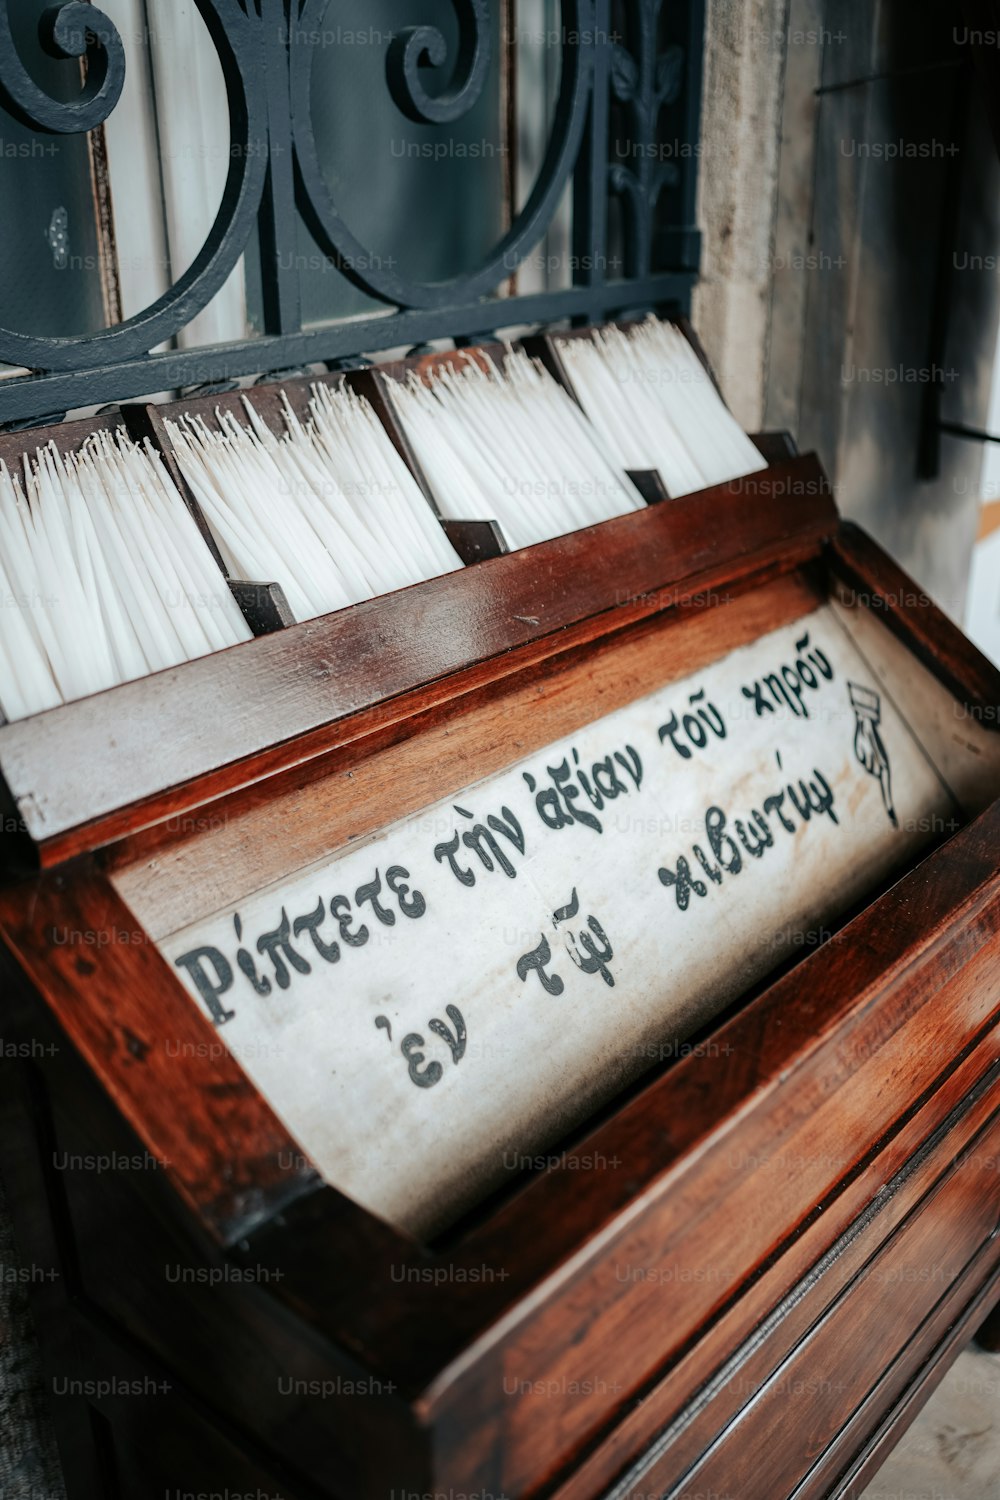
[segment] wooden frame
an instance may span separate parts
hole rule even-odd
[[[976,719],[995,729],[999,676],[866,537],[838,521],[815,460],[804,459],[436,580],[0,731],[0,761],[42,873],[9,882],[0,894],[0,927],[27,980],[28,1033],[45,1030],[39,995],[64,1037],[50,1091],[75,1131],[138,1144],[166,1166],[142,1183],[143,1213],[196,1232],[195,1265],[255,1280],[251,1292],[231,1291],[222,1323],[197,1290],[174,1295],[150,1282],[151,1241],[134,1247],[140,1297],[102,1270],[83,1199],[74,1209],[86,1299],[72,1317],[109,1335],[112,1366],[139,1343],[182,1382],[177,1430],[205,1411],[259,1475],[282,1474],[289,1493],[380,1496],[406,1485],[578,1500],[664,1491],[679,1498],[713,1488],[765,1500],[801,1481],[804,1495],[850,1493],[997,1293],[1000,1198],[982,1163],[996,1158],[1000,1069],[1000,879],[995,860],[1000,808],[996,802],[798,962],[559,1150],[560,1159],[431,1246],[408,1239],[324,1184],[192,1004],[121,894],[122,871],[157,865],[179,840],[170,819],[266,815],[272,799],[305,797],[332,769],[358,767],[534,681],[662,638],[721,655],[764,616],[790,618],[834,585],[851,591]],[[303,1396],[292,1441],[269,1386],[278,1349],[293,1364],[378,1388],[367,1407]],[[837,1348],[870,1374],[863,1400],[845,1381],[802,1396]],[[190,1330],[171,1334],[180,1308],[211,1323],[229,1354],[209,1366]],[[891,1360],[854,1341],[877,1309],[888,1330]],[[790,1410],[810,1426],[809,1452],[776,1441]],[[191,1044],[180,1091],[164,1056],[165,1036]],[[140,1416],[104,1403],[115,1430],[139,1431]],[[623,1162],[623,1170],[580,1172],[580,1156]],[[148,751],[170,734],[165,775]],[[56,943],[58,925],[73,924],[80,942]],[[664,1287],[684,1287],[663,1319]],[[15,1181],[36,1169],[13,1162]],[[201,701],[217,714],[206,731]]]

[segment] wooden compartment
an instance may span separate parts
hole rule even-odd
[[[508,547],[497,522],[483,519],[452,520],[440,516],[432,491],[385,394],[386,381],[405,379],[411,372],[423,377],[442,364],[458,365],[471,360],[502,365],[505,346],[493,343],[388,362],[343,373],[297,376],[281,381],[264,382],[249,389],[189,397],[173,403],[124,404],[119,410],[89,419],[0,436],[0,454],[11,467],[19,465],[23,455],[52,442],[60,452],[75,451],[91,434],[124,426],[136,441],[150,440],[161,455],[173,481],[194,517],[197,525],[255,637],[280,630],[296,622],[283,591],[275,581],[230,578],[208,523],[179,468],[165,424],[186,414],[196,415],[215,429],[219,410],[243,417],[246,397],[276,434],[284,430],[281,401],[284,395],[298,417],[307,414],[310,391],[315,383],[336,386],[347,381],[370,402],[461,559],[468,566],[504,554]],[[796,457],[793,445],[781,434],[763,434],[753,439],[771,464],[787,463]],[[630,475],[645,499],[652,504],[666,496],[657,475],[652,471]],[[550,339],[525,340],[524,345],[560,378],[560,368]],[[708,363],[691,327],[684,319],[675,319],[701,359]],[[751,477],[744,481],[748,503],[753,503],[761,492]],[[808,482],[808,461],[800,476],[788,482],[803,484]]]
[[[331,725],[368,709],[372,722],[395,718],[397,696],[426,684],[431,700],[448,696],[464,676],[499,653],[504,668],[513,669],[512,651],[533,646],[541,658],[564,646],[572,626],[580,642],[654,613],[684,585],[663,587],[674,566],[693,575],[715,554],[703,511],[725,519],[737,568],[747,571],[760,551],[754,509],[774,502],[778,524],[789,528],[779,554],[800,555],[804,544],[794,534],[818,525],[829,490],[815,455],[805,455],[742,480],[671,503],[684,509],[668,520],[658,516],[659,507],[621,517],[511,555],[413,586],[298,625],[287,641],[282,631],[2,728],[0,769],[11,815],[29,839],[31,860],[55,863],[181,805],[199,781],[197,798],[253,780],[253,758],[260,756],[269,773],[298,764],[338,738]],[[267,681],[280,682],[281,740],[259,706],[268,702]],[[9,836],[0,845],[9,858],[18,852]],[[151,752],[169,742],[168,762]],[[137,730],[123,737],[118,728],[131,722]]]
[[[198,521],[199,526],[255,637],[267,634],[296,622],[283,589],[275,582],[236,580],[230,576],[211,529],[178,463],[165,423],[186,414],[200,417],[213,431],[218,429],[217,413],[221,410],[244,416],[242,396],[254,396],[254,403],[264,421],[276,432],[283,430],[279,393],[284,387],[266,385],[245,391],[222,392],[165,403],[124,404],[122,408],[122,420],[135,438],[150,438],[161,454],[174,483]],[[288,394],[289,401],[298,416],[307,408],[306,388],[292,382]],[[318,377],[334,384],[339,383],[340,376]]]
[[[745,481],[606,522],[0,729],[0,769],[32,871],[0,887],[8,1021],[19,1028],[25,1106],[1,1139],[26,1254],[60,1274],[36,1287],[48,1369],[167,1381],[160,1405],[101,1390],[55,1404],[73,1500],[152,1482],[199,1489],[198,1451],[212,1452],[211,1480],[298,1496],[384,1499],[405,1490],[589,1499],[736,1493],[743,1500],[852,1493],[998,1295],[1000,1201],[995,1162],[1000,1088],[999,675],[861,532],[840,522],[814,458],[779,463]],[[902,842],[858,870],[802,943],[774,944],[771,967],[731,960],[734,908],[704,904],[765,878],[766,860],[699,896],[723,983],[708,1008],[670,1021],[658,1054],[619,1080],[503,1177],[425,1233],[364,1207],[315,1162],[294,1097],[255,1083],[267,1054],[243,1050],[182,982],[170,940],[273,892],[284,913],[294,883],[372,851],[430,808],[477,796],[491,780],[676,684],[744,662],[733,681],[765,682],[762,639],[794,643],[821,618],[858,662],[864,691],[881,694],[896,782],[866,766],[865,703],[836,670],[837,716],[783,714],[783,749],[855,732],[853,780],[831,782],[843,821],[878,816],[880,851],[895,811]],[[351,1040],[345,958],[322,1034],[289,1055],[302,1103],[312,1107],[311,1052],[339,1046],[349,1076],[372,1065]],[[942,785],[941,814],[911,818],[906,766],[922,760]],[[520,1034],[544,1054],[558,996],[534,987]],[[431,1117],[426,1132],[398,1145],[414,1178],[442,1169]],[[305,1002],[296,980],[261,997],[254,1017],[295,1019]],[[640,1002],[622,967],[615,988],[588,974],[614,1023]],[[647,993],[668,1012],[685,967],[653,963]],[[770,882],[760,921],[785,921],[799,894],[791,881]],[[441,987],[476,971],[469,952],[439,946]],[[616,866],[604,845],[564,873],[610,880]],[[699,834],[656,825],[667,869]],[[379,1027],[373,1004],[368,1032],[397,1069],[402,1038]],[[660,742],[678,785],[688,762],[667,737]],[[636,888],[676,892],[637,861]],[[506,1074],[513,1113],[524,1087],[516,1058]],[[487,919],[469,909],[468,942],[485,941]],[[726,739],[743,756],[754,720],[749,719]],[[883,1327],[884,1358],[867,1337],[874,1319]],[[592,1013],[575,998],[569,1035]],[[356,1116],[358,1139],[379,1122]]]
[[[347,379],[372,402],[398,450],[408,464],[431,504],[435,504],[433,493],[385,391],[385,382],[393,380],[404,381],[412,375],[427,382],[441,366],[456,368],[473,361],[484,367],[502,368],[507,346],[497,341],[458,349],[414,355],[348,373]],[[552,331],[515,340],[514,347],[524,349],[532,358],[537,359],[557,382],[573,395],[572,382],[557,349],[562,339],[592,339],[596,328]],[[769,465],[796,457],[796,447],[787,432],[752,434],[751,439]],[[627,474],[647,504],[656,504],[668,498],[667,491],[657,470],[626,470]],[[718,390],[717,382],[705,352],[689,320],[679,315],[668,319],[682,332]],[[620,321],[600,326],[626,329],[630,322]],[[501,550],[507,549],[501,534]]]
[[[0,457],[10,470],[20,469],[24,459],[33,457],[37,450],[52,445],[61,454],[76,453],[91,436],[102,432],[111,434],[123,426],[137,444],[149,440],[161,455],[173,481],[191,513],[214,561],[219,568],[254,636],[265,633],[290,622],[291,615],[281,590],[277,585],[230,578],[224,565],[214,538],[201,510],[180,474],[169,448],[164,442],[160,414],[165,408],[150,404],[146,406],[128,405],[87,418],[0,435]]]
[[[494,524],[475,520],[447,520],[441,517],[405,438],[387,415],[378,381],[369,381],[367,368],[352,372],[296,376],[280,381],[266,381],[247,389],[187,398],[174,402],[123,408],[127,419],[139,429],[146,429],[153,435],[170,468],[173,479],[197,515],[201,516],[200,508],[178,464],[166,424],[187,415],[199,417],[211,430],[218,430],[218,412],[230,413],[246,423],[245,401],[249,401],[269,428],[277,435],[284,433],[283,397],[300,420],[308,416],[310,395],[315,385],[339,386],[348,381],[369,400],[407,466],[411,469],[430,506],[463,563],[467,565],[507,550]],[[281,590],[275,584],[277,613],[265,615],[267,629],[255,630],[256,635],[297,623]],[[200,524],[208,529],[202,516]]]

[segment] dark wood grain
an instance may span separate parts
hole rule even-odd
[[[76,453],[91,435],[101,432],[111,432],[122,423],[118,413],[106,413],[88,418],[41,427],[24,429],[9,433],[0,433],[0,458],[12,472],[21,470],[23,458],[33,459],[38,450],[53,443],[60,453]]]
[[[1000,1215],[1000,1180],[981,1164],[1000,1143],[997,1111],[967,1150],[967,1156],[949,1169],[893,1236],[864,1265],[817,1322],[804,1331],[791,1354],[757,1390],[753,1390],[713,1451],[692,1465],[681,1483],[669,1487],[678,1500],[724,1485],[749,1500],[764,1500],[793,1488],[801,1475],[801,1452],[824,1454],[829,1480],[837,1476],[838,1454],[850,1449],[853,1422],[862,1423],[866,1397],[884,1381],[883,1396],[898,1397],[910,1378],[909,1362],[923,1360],[922,1337],[914,1348],[913,1333],[944,1304],[946,1328],[951,1293],[960,1291],[964,1277],[973,1276],[975,1291],[1000,1259],[1000,1244],[989,1244]],[[787,1447],[779,1441],[787,1423],[796,1429],[796,1445]],[[676,1474],[676,1455],[669,1455],[666,1477]],[[838,1371],[840,1378],[816,1378],[816,1371]],[[879,1339],[870,1338],[871,1323],[878,1320]],[[645,1474],[655,1489],[658,1476],[654,1469]]]
[[[14,1061],[8,1056],[0,1064],[0,1157],[7,1210],[17,1223],[17,1251],[21,1269],[30,1276],[32,1326],[36,1334],[43,1388],[62,1462],[74,1475],[73,1500],[106,1500],[85,1403],[47,1400],[54,1380],[86,1378],[86,1362],[73,1336],[68,1314],[71,1297],[78,1287],[71,1226],[58,1195],[51,1191],[54,1142],[35,1080],[38,1064]],[[22,1029],[14,1021],[13,993],[19,981],[12,960],[0,943],[0,966],[5,998],[4,1038],[17,1037],[27,1054],[40,1050],[49,1055],[59,1045],[54,1028],[27,1023]]]
[[[464,563],[468,565],[506,554],[509,549],[497,522],[488,520],[456,520],[442,519],[441,524],[445,534]]]
[[[107,861],[116,886],[155,941],[191,923],[207,910],[221,910],[264,886],[422,809],[601,717],[816,609],[826,596],[814,571],[797,570],[740,593],[734,586],[727,601],[696,601],[604,638],[599,656],[584,645],[411,717],[308,763],[121,841]]]
[[[184,992],[172,970],[98,868],[90,867],[45,876],[0,890],[0,932],[28,976],[44,996],[68,1036],[99,1077],[169,1179],[210,1231],[227,1242],[315,1184],[316,1176],[303,1153],[228,1053],[219,1048],[218,1035]]]
[[[341,371],[265,381],[251,387],[231,391],[189,395],[168,403],[149,404],[142,408],[149,418],[157,421],[157,438],[166,449],[171,446],[160,424],[170,421],[181,425],[187,417],[200,419],[214,433],[222,430],[220,418],[224,415],[232,416],[244,426],[248,425],[247,407],[248,403],[271,431],[280,438],[287,430],[285,414],[286,404],[301,421],[307,420],[314,386],[322,385],[335,389],[343,385],[347,377]],[[133,409],[123,406],[123,412],[128,413]]]
[[[898,1421],[912,1399],[917,1408],[927,1400],[935,1387],[927,1377],[932,1372],[943,1376],[961,1352],[977,1315],[996,1281],[1000,1267],[1000,1250],[995,1239],[981,1251],[959,1282],[926,1319],[918,1333],[877,1382],[862,1405],[814,1467],[802,1492],[803,1500],[826,1500],[830,1494],[859,1495],[855,1486],[845,1487],[860,1451],[863,1455],[870,1443],[873,1429],[877,1438],[888,1432],[898,1440],[902,1433]],[[902,1274],[920,1275],[928,1270],[928,1261],[901,1268]],[[860,1305],[855,1311],[862,1318],[868,1309]],[[930,1254],[927,1241],[917,1253]],[[883,1273],[891,1277],[894,1271],[888,1267]]]
[[[976,1133],[996,1109],[996,1089],[990,1090],[985,1074],[973,1083],[972,1069],[983,1061],[966,1048],[966,1062],[954,1072],[944,1092],[953,1103],[951,1116],[941,1117],[941,1105],[929,1099],[923,1111],[937,1110],[938,1125],[928,1133],[928,1119],[914,1116],[906,1128],[911,1138],[890,1142],[891,1161],[886,1159],[884,1138],[878,1140],[861,1203],[870,1205],[860,1212],[849,1203],[844,1206],[843,1220],[851,1227],[846,1241],[830,1262],[816,1251],[827,1225],[814,1224],[807,1235],[796,1235],[795,1250],[803,1242],[806,1272],[799,1286],[793,1281],[784,1300],[786,1309],[764,1346],[758,1337],[747,1337],[743,1345],[730,1341],[731,1328],[707,1323],[699,1340],[700,1363],[708,1372],[730,1350],[736,1349],[737,1367],[732,1383],[737,1409],[745,1408],[753,1393],[768,1376],[756,1374],[753,1362],[769,1361],[776,1371],[797,1345],[821,1308],[832,1304],[847,1289],[864,1283],[857,1273],[870,1256],[873,1246],[891,1245],[899,1226],[905,1224],[916,1206],[927,1200],[937,1173],[974,1147],[980,1157],[996,1155],[994,1145],[976,1146]],[[80,1225],[91,1221],[84,1242],[88,1244],[86,1275],[103,1306],[144,1338],[155,1337],[161,1352],[180,1364],[171,1376],[175,1393],[199,1385],[199,1363],[206,1392],[216,1405],[229,1387],[226,1399],[238,1409],[241,1390],[244,1400],[265,1401],[253,1432],[243,1439],[245,1454],[263,1453],[261,1442],[281,1444],[281,1422],[285,1414],[285,1405],[277,1405],[269,1422],[266,1409],[266,1364],[263,1368],[259,1387],[249,1348],[245,1349],[238,1364],[227,1365],[247,1324],[271,1347],[279,1351],[284,1338],[276,1327],[267,1335],[267,1323],[253,1312],[253,1302],[240,1308],[245,1297],[226,1289],[222,1293],[229,1316],[209,1299],[199,1313],[199,1290],[184,1291],[177,1306],[190,1301],[195,1328],[193,1337],[185,1335],[171,1339],[169,1305],[162,1286],[162,1262],[176,1253],[184,1263],[190,1263],[190,1250],[172,1249],[163,1237],[155,1234],[142,1250],[138,1241],[127,1238],[110,1263],[100,1249],[108,1213],[121,1214],[123,1205],[119,1200],[117,1210],[111,1209],[111,1182],[106,1182],[98,1195],[84,1194],[75,1215]],[[317,1263],[317,1274],[328,1274],[329,1265],[337,1265],[339,1275],[346,1277],[355,1297],[361,1296],[384,1302],[387,1267],[408,1265],[418,1270],[457,1264],[453,1250],[435,1257],[405,1249],[400,1260],[400,1247],[381,1247],[364,1232],[365,1215],[345,1213],[341,1202],[327,1228],[337,1225],[337,1236],[325,1236],[325,1257]],[[519,1488],[500,1489],[500,1480],[484,1480],[484,1474],[499,1473],[492,1465],[503,1447],[496,1447],[482,1421],[471,1427],[467,1407],[459,1425],[435,1421],[438,1432],[438,1465],[431,1479],[419,1481],[425,1488],[454,1486],[457,1471],[464,1486],[493,1484],[493,1493],[526,1494]],[[388,1412],[381,1412],[370,1440],[374,1442],[370,1470],[341,1469],[342,1458],[336,1460],[337,1477],[343,1472],[354,1474],[346,1491],[333,1480],[331,1492],[353,1500],[363,1496],[388,1500],[391,1489],[418,1482],[420,1470],[415,1452],[401,1469],[399,1459],[391,1460],[398,1450],[378,1444],[377,1433],[387,1434],[393,1430]],[[701,1382],[695,1367],[688,1367],[673,1397],[693,1404],[693,1413],[701,1412],[694,1435],[714,1420],[710,1436],[727,1420],[723,1403],[715,1395],[711,1408],[705,1409],[695,1395]],[[357,1436],[359,1424],[367,1415],[348,1405],[341,1414],[333,1407],[315,1411],[317,1421],[334,1422],[329,1434],[330,1452],[342,1455],[347,1431]],[[751,1305],[741,1310],[750,1332],[760,1323],[761,1311],[771,1306],[775,1287],[758,1277],[744,1295]],[[869,1057],[872,1071],[882,1080],[897,1079],[901,1090],[908,1084],[906,1071],[862,1044],[857,1050]],[[803,1391],[818,1382],[820,1394],[828,1387],[837,1387],[839,1379],[829,1362],[808,1366],[808,1372],[794,1378],[802,1381]],[[319,1428],[310,1438],[302,1410],[292,1459],[297,1470],[304,1461],[309,1445],[321,1441]],[[918,1285],[933,1287],[941,1281],[933,1257],[909,1262]],[[126,1434],[138,1412],[125,1403],[111,1403],[107,1410],[116,1430]],[[153,1407],[162,1430],[168,1433],[181,1418],[175,1395],[171,1400]],[[682,1448],[664,1452],[654,1461],[667,1465],[665,1472],[671,1481],[680,1474],[684,1461]],[[240,1258],[240,1263],[265,1275],[274,1264],[258,1256],[252,1243]],[[590,1499],[602,1492],[585,1466],[581,1473],[580,1487],[566,1492]],[[908,1056],[929,1056],[932,1050],[904,1036],[897,1057],[902,1065]],[[530,1378],[530,1370],[507,1357],[500,1366],[494,1365],[494,1388],[498,1368],[505,1370],[507,1379]],[[280,1371],[308,1373],[308,1366],[291,1353],[291,1344],[287,1353],[278,1355]],[[446,1291],[437,1294],[427,1286],[417,1289],[425,1301],[434,1303],[440,1317],[450,1300]],[[293,1308],[292,1316],[313,1321],[307,1305],[297,1306],[296,1288],[278,1299]],[[946,990],[934,998],[941,1013],[951,1015],[961,997]],[[770,1491],[749,1487],[719,1491],[747,1496],[749,1500],[770,1500]],[[420,1338],[427,1334],[427,1324],[418,1309],[409,1324],[411,1337]],[[551,1455],[554,1428],[550,1419],[540,1425],[539,1440],[544,1436],[543,1451]],[[936,1352],[922,1333],[912,1341],[915,1358]],[[788,1142],[779,1140],[775,1145],[776,1170],[784,1171]],[[370,1368],[378,1356],[370,1340],[356,1345]],[[841,1140],[824,1135],[827,1156],[834,1160],[843,1148]],[[297,1213],[287,1221],[292,1249],[302,1225]],[[944,1202],[944,1212],[936,1220],[939,1227],[955,1223],[955,1210]],[[613,1382],[613,1374],[607,1366],[591,1360],[587,1368]],[[939,1034],[935,1036],[942,1058],[950,1057],[955,1047]],[[802,1451],[795,1443],[780,1444],[781,1452],[789,1462]],[[109,1365],[100,1366],[121,1376],[127,1367],[117,1354]],[[340,1367],[332,1347],[326,1371],[331,1378]],[[327,1214],[337,1195],[323,1193],[314,1205],[326,1204]],[[569,1303],[580,1314],[588,1304],[578,1293]],[[509,1396],[501,1402],[500,1417],[508,1428]],[[637,1416],[654,1405],[648,1393],[644,1394]],[[959,1300],[947,1308],[949,1323],[953,1328]],[[228,1441],[240,1440],[231,1423],[224,1426]],[[200,1327],[212,1341],[199,1353]],[[686,1301],[691,1283],[679,1282],[682,1302]],[[832,1107],[839,1108],[843,1101],[826,1088]],[[872,1119],[867,1131],[872,1137],[879,1135],[878,1122]],[[137,1279],[148,1262],[149,1285]],[[535,1222],[549,1222],[544,1211],[536,1208]],[[456,1462],[463,1466],[450,1473],[440,1466]],[[441,1444],[450,1442],[459,1446],[450,1455]],[[299,1490],[291,1483],[281,1493],[298,1494]],[[734,1218],[728,1221],[745,1226],[745,1216]],[[184,1319],[174,1319],[178,1330],[188,1325]],[[742,1420],[752,1429],[753,1417],[748,1413]],[[105,1149],[108,1143],[101,1137],[95,1146]],[[257,1471],[262,1475],[272,1471],[266,1464]],[[184,1441],[179,1441],[178,1454],[186,1452]],[[976,975],[971,973],[968,982],[975,989]],[[139,1209],[131,1208],[127,1218],[134,1218]],[[246,1377],[242,1385],[237,1375],[241,1369]],[[347,1334],[337,1343],[347,1348]],[[823,1121],[817,1139],[824,1141]],[[428,1304],[426,1320],[434,1321]],[[393,1286],[392,1296],[399,1295],[399,1286]],[[691,1431],[690,1422],[685,1420],[684,1431]],[[260,1360],[267,1358],[266,1350],[261,1349]],[[725,1243],[732,1244],[731,1229]],[[130,1276],[135,1290],[129,1294]],[[995,1075],[997,1050],[993,1049]],[[93,1335],[86,1338],[93,1348]],[[265,1281],[267,1300],[271,1293]],[[290,1324],[289,1338],[295,1338]],[[677,1305],[676,1294],[669,1300]],[[751,1140],[746,1149],[755,1149]]]
[[[229,585],[234,597],[255,637],[275,632],[295,623],[287,598],[281,586],[276,583],[264,583],[230,579]]]
[[[970,1333],[996,1290],[988,1286],[963,1309],[954,1311],[951,1322],[937,1346],[926,1349],[922,1368],[914,1371],[911,1383],[901,1398],[886,1412],[843,1472],[838,1500],[860,1500],[890,1453],[911,1425],[968,1343]]]
[[[983,1057],[977,1047],[968,1054],[943,1088],[929,1097],[890,1141],[841,1187],[833,1204],[800,1225],[793,1241],[763,1269],[746,1292],[718,1312],[708,1336],[693,1342],[642,1391],[642,1397],[558,1489],[558,1500],[577,1500],[609,1490],[631,1467],[655,1461],[654,1449],[669,1450],[674,1471],[680,1474],[698,1459],[794,1351],[811,1326],[852,1284],[876,1249],[888,1242],[923,1199],[938,1176],[968,1144],[996,1108],[995,1089],[983,1084],[1000,1055],[996,1042]],[[689,1412],[691,1392],[709,1392],[693,1422]],[[776,1152],[777,1170],[789,1160],[783,1147]],[[765,1340],[757,1332],[768,1317],[773,1325]],[[829,1372],[820,1372],[819,1380],[832,1380]]]
[[[425,1435],[391,1387],[373,1384],[362,1362],[322,1344],[267,1295],[266,1272],[232,1267],[219,1244],[187,1214],[177,1214],[178,1199],[165,1173],[147,1163],[145,1147],[32,987],[16,971],[0,944],[0,967],[6,980],[3,1032],[9,1055],[0,1062],[0,1163],[7,1200],[17,1217],[21,1263],[42,1273],[31,1280],[33,1312],[42,1336],[46,1379],[148,1376],[168,1380],[172,1400],[151,1403],[166,1451],[175,1425],[192,1406],[211,1422],[202,1432],[202,1458],[216,1448],[212,1430],[221,1428],[231,1452],[242,1452],[263,1474],[282,1476],[281,1497],[327,1495],[331,1471],[345,1500],[366,1491],[388,1495],[391,1483],[430,1487]],[[108,1500],[119,1493],[92,1471],[97,1463],[87,1397],[65,1394],[52,1403],[72,1500]],[[96,1402],[113,1429],[114,1447],[131,1446],[132,1402]],[[187,1486],[209,1478],[196,1448],[185,1456]],[[312,1392],[283,1393],[282,1381],[312,1382]],[[385,1484],[372,1464],[372,1451],[381,1452]],[[130,1493],[146,1494],[150,1486],[136,1481]],[[357,1241],[368,1242],[363,1224]]]
[[[832,574],[848,586],[850,602],[870,608],[927,668],[946,686],[969,716],[993,732],[1000,730],[1000,671],[973,645],[915,581],[899,568],[860,527],[844,521],[826,549]]]
[[[659,504],[671,498],[658,469],[626,470],[628,477],[640,494],[647,505]]]
[[[797,452],[797,446],[791,434],[785,431],[749,433],[751,440],[768,464],[780,463],[795,456]]]

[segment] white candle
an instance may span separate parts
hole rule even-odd
[[[305,421],[297,417],[283,395],[285,431],[278,435],[264,423],[249,397],[244,397],[245,424],[230,413],[218,413],[218,431],[197,418],[167,425],[180,464],[234,576],[281,583],[296,619],[311,618],[457,568],[462,565],[428,503],[367,402],[347,387],[315,386]]]
[[[764,469],[765,461],[724,404],[703,365],[676,326],[651,317],[627,331],[612,328],[596,331],[591,339],[557,339],[558,351],[580,404],[620,463],[629,469],[657,469],[670,495],[676,496]]]
[[[250,632],[185,503],[156,456],[134,444],[123,431],[95,434],[74,457],[61,456],[53,445],[24,460],[24,485],[0,463],[0,582],[6,607],[0,613],[0,707],[8,719],[20,718],[250,638]]]
[[[475,361],[436,370],[425,384],[414,378],[389,384],[390,397],[443,513],[453,518],[497,519],[512,549],[572,531],[641,507],[642,500],[600,434],[550,376],[521,352],[508,351],[502,370],[484,369]]]

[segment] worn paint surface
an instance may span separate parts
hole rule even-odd
[[[328,1180],[374,1212],[416,1233],[437,1229],[575,1124],[796,949],[823,936],[823,926],[955,818],[951,794],[828,605],[687,679],[669,685],[335,858],[311,866],[165,939],[161,946],[234,1054]]]

